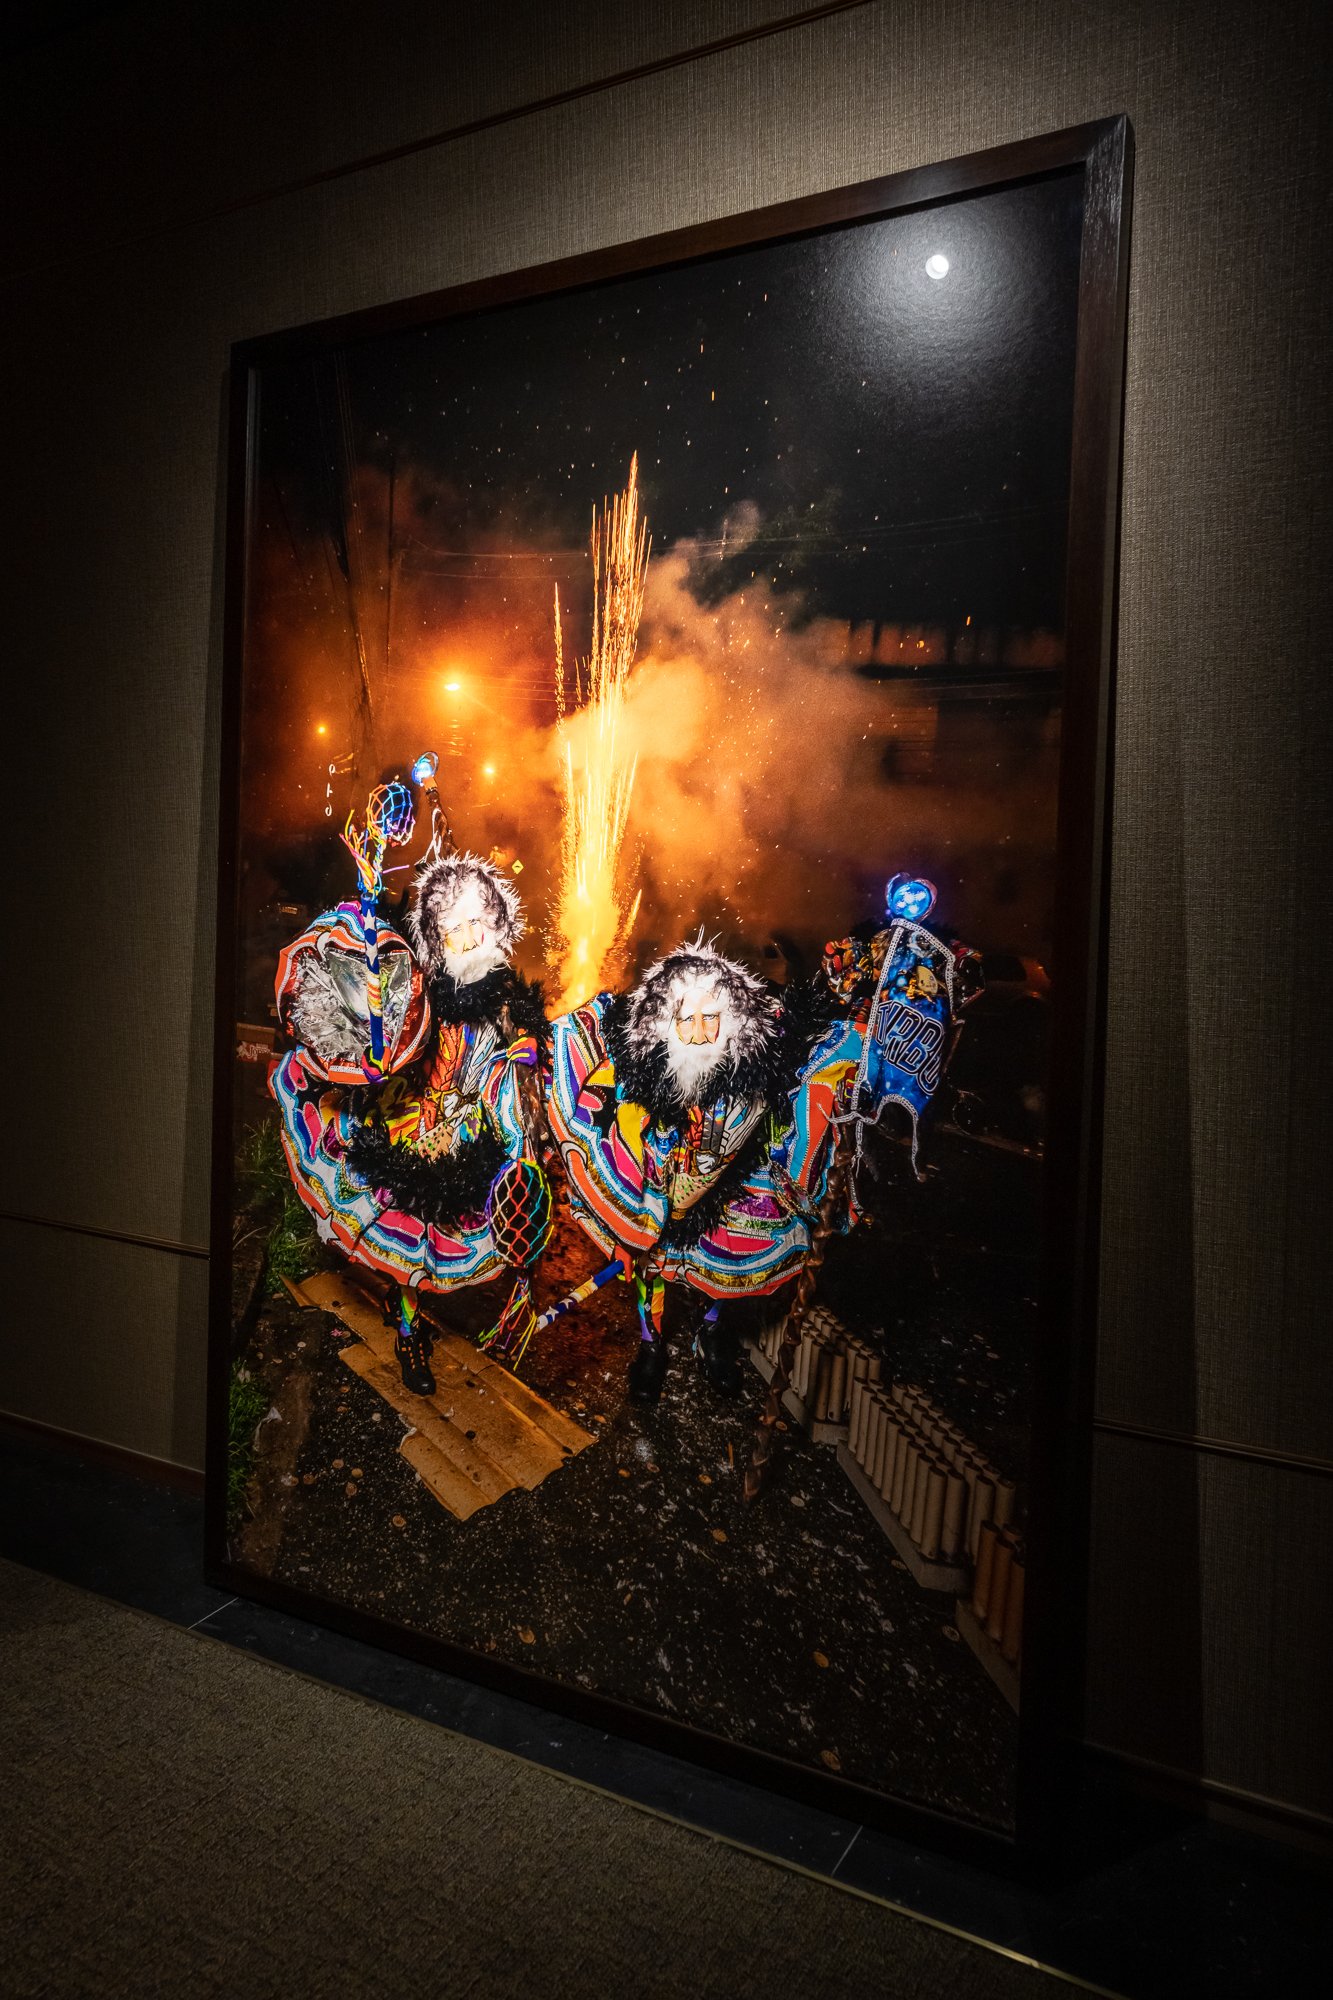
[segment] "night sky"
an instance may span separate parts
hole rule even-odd
[[[593,506],[622,486],[635,452],[656,564],[688,542],[688,592],[702,612],[765,588],[774,640],[835,620],[848,629],[847,675],[880,630],[936,629],[935,658],[952,663],[959,634],[986,632],[998,662],[1035,634],[1058,665],[1082,196],[1076,175],[365,340],[262,370],[246,703],[248,824],[276,827],[298,771],[309,800],[317,714],[342,748],[357,674],[353,611],[381,718],[375,751],[382,761],[403,757],[431,720],[424,689],[456,631],[491,697],[488,730],[550,727],[551,584],[558,582],[569,631],[584,639],[589,599],[588,531]],[[1034,762],[1003,809],[994,788],[1009,746],[977,747],[975,726],[964,750],[931,751],[936,810],[921,813],[921,864],[954,883],[954,901],[997,942],[1041,941],[1046,868],[1033,846],[1006,876],[981,854],[1043,819],[1051,770]],[[892,690],[864,684],[832,753],[849,762],[875,751],[878,784],[904,769]],[[902,849],[897,830],[853,867],[832,834],[819,824],[793,835],[801,860],[854,883],[847,906]],[[530,791],[486,805],[486,838],[512,841],[553,806]],[[481,815],[480,749],[454,731],[455,791]],[[1014,918],[988,922],[1002,875]],[[725,883],[702,914],[725,921]],[[1010,712],[999,702],[986,711],[1002,737]],[[746,736],[738,726],[732,761],[744,764]],[[959,835],[940,833],[948,798]]]
[[[465,546],[480,532],[525,543],[537,528],[584,561],[591,502],[621,484],[635,450],[656,545],[720,535],[723,518],[744,499],[761,509],[772,573],[781,582],[797,570],[812,609],[850,618],[946,619],[961,613],[1011,626],[1059,626],[1081,191],[1069,177],[951,205],[476,315],[345,349],[354,448],[372,463],[415,463],[452,491],[435,513],[441,543]],[[308,526],[323,527],[329,494],[308,476],[329,441],[331,397],[309,362],[271,371],[264,392],[263,458]],[[939,253],[951,267],[938,282],[924,268]]]

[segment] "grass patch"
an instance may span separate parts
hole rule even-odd
[[[284,1277],[294,1282],[309,1274],[319,1261],[320,1242],[308,1213],[295,1194],[289,1190],[284,1198],[281,1212],[268,1232],[265,1290],[270,1295],[282,1290]]]
[[[284,1278],[295,1282],[320,1264],[320,1240],[309,1213],[293,1187],[275,1124],[259,1124],[246,1130],[237,1153],[236,1190],[238,1229],[247,1233],[262,1233],[265,1252],[264,1292],[269,1296],[282,1291]]]
[[[293,1192],[276,1122],[271,1120],[247,1127],[239,1143],[236,1158],[236,1204],[238,1209],[257,1216],[270,1211],[281,1202],[285,1195]]]
[[[239,1513],[244,1492],[253,1465],[256,1429],[268,1410],[268,1398],[263,1389],[242,1365],[236,1363],[232,1370],[229,1386],[228,1437],[227,1512],[229,1523],[234,1523]]]

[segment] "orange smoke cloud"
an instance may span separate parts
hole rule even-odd
[[[869,653],[845,621],[803,618],[800,600],[772,592],[761,576],[714,606],[701,602],[694,585],[701,554],[686,542],[654,562],[649,578],[638,667],[630,683],[623,724],[639,767],[627,841],[639,851],[647,919],[666,943],[700,920],[752,949],[777,932],[809,950],[879,909],[884,880],[901,867],[928,873],[940,883],[946,912],[985,941],[1000,938],[1018,950],[1042,946],[1042,891],[1053,834],[1055,732],[1032,717],[1007,738],[984,701],[956,711],[933,691],[858,674]],[[1002,916],[993,906],[1014,901],[1013,877],[1032,880],[1025,912]]]
[[[808,616],[799,594],[773,591],[762,573],[757,515],[741,509],[725,525],[729,556],[754,539],[756,576],[717,602],[705,602],[716,545],[678,542],[650,562],[636,664],[628,678],[619,725],[636,766],[618,887],[626,908],[642,897],[627,956],[637,965],[702,924],[752,961],[776,932],[807,952],[879,909],[885,878],[903,867],[939,881],[943,914],[974,942],[1041,954],[1047,949],[1057,729],[1050,707],[1013,690],[940,700],[938,686],[864,675],[857,667],[947,662],[950,638],[937,627],[856,629],[843,620]],[[295,842],[328,853],[321,894],[347,895],[335,830],[372,781],[430,747],[440,752],[440,784],[460,843],[517,859],[533,934],[524,949],[530,971],[553,949],[560,882],[561,779],[556,707],[553,583],[559,583],[567,649],[582,649],[592,621],[589,555],[537,526],[519,538],[469,534],[463,548],[435,525],[442,511],[428,486],[399,477],[389,537],[387,482],[378,472],[359,476],[361,569],[348,586],[320,543],[271,530],[257,554],[248,671],[258,696],[248,709],[244,821],[253,853]],[[326,765],[357,750],[357,658],[351,611],[355,603],[368,665],[374,720],[355,774],[329,776]],[[1003,652],[1041,665],[1059,658],[1048,634],[999,647],[974,632],[953,637],[956,667]],[[577,756],[581,716],[564,723]]]

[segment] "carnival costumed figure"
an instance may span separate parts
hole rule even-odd
[[[437,806],[435,839],[417,870],[407,924],[412,946],[376,920],[364,873],[362,900],[322,917],[281,956],[277,982],[279,1019],[295,1046],[276,1066],[269,1083],[282,1117],[282,1141],[292,1179],[322,1235],[352,1261],[391,1281],[386,1304],[404,1384],[418,1395],[434,1393],[430,1333],[418,1310],[420,1292],[445,1293],[517,1270],[519,1284],[550,1236],[551,1192],[537,1155],[546,1024],[540,992],[512,968],[512,953],[525,925],[512,882],[488,860],[443,848],[447,830]],[[381,1015],[379,1055],[372,1034],[376,1009]]]
[[[805,1101],[810,1113],[810,1139],[797,1126],[779,1162],[799,1181],[808,1175],[803,1151],[811,1139],[822,1144],[828,1125],[851,1127],[856,1162],[862,1157],[865,1128],[878,1124],[888,1106],[896,1106],[907,1116],[913,1169],[920,1175],[920,1138],[961,1029],[963,1010],[978,996],[984,984],[979,955],[955,938],[947,939],[926,926],[938,900],[935,886],[926,879],[899,872],[886,885],[884,923],[871,930],[827,943],[821,972],[838,1016],[811,1054],[805,1082]]]
[[[594,1242],[633,1263],[641,1345],[628,1374],[631,1398],[652,1403],[660,1395],[667,1359],[662,1330],[665,1283],[681,1282],[710,1301],[695,1339],[705,1376],[723,1394],[739,1388],[738,1352],[722,1312],[727,1300],[776,1291],[798,1271],[808,1244],[807,1219],[776,1192],[768,1163],[775,1135],[791,1123],[790,1097],[811,1038],[753,974],[700,939],[668,954],[627,995],[602,994],[553,1023],[548,1122],[561,1151],[575,1216]]]

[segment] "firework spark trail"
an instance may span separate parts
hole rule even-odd
[[[626,685],[634,661],[642,612],[650,546],[646,525],[639,520],[636,454],[625,490],[593,516],[591,546],[595,579],[591,648],[586,660],[575,660],[575,700],[587,698],[574,721],[565,711],[565,672],[558,595],[556,601],[556,681],[561,749],[562,819],[561,880],[556,912],[554,961],[561,1011],[578,1004],[597,991],[638,916],[640,893],[626,906],[617,880],[638,761],[625,750],[623,720]]]
[[[558,583],[554,590],[554,636],[556,667],[556,700],[557,722],[563,723],[565,716],[565,674],[563,648],[563,640]]]

